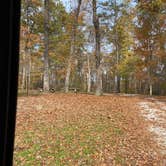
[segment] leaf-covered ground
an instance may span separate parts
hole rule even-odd
[[[148,129],[149,122],[141,115],[138,103],[146,101],[143,97],[137,96],[129,96],[107,95],[98,97],[93,95],[79,94],[46,94],[46,95],[23,97],[19,97],[18,100],[17,121],[15,139],[14,164],[20,166],[71,166],[120,166],[137,166],[135,165],[144,166],[162,166],[166,165],[166,156],[160,152],[160,148],[155,141],[154,136]]]

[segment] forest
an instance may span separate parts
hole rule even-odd
[[[15,135],[15,140],[13,162],[13,166],[118,166],[166,166],[166,0],[22,0],[21,4],[19,69],[18,82],[17,115]],[[76,90],[78,93],[69,93]]]
[[[22,0],[21,11],[20,40],[19,86],[19,92],[23,91],[27,92],[31,90],[37,90],[42,89],[45,93],[52,89],[58,91],[69,92],[71,88],[78,88],[80,92],[93,93],[100,96],[104,93],[126,93],[135,94],[158,95],[166,95],[166,4],[165,0],[90,0]]]

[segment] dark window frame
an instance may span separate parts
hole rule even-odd
[[[1,16],[0,37],[1,35],[0,42],[1,40],[0,49],[1,58],[0,63],[0,70],[1,74],[0,81],[0,166],[8,166],[13,165],[14,138],[15,132],[16,113],[17,95],[18,78],[19,60],[19,42],[20,20],[20,9],[21,1],[19,0],[6,0],[1,3],[0,18]]]

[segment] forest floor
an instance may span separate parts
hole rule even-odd
[[[58,166],[62,165],[69,166],[114,166],[114,165],[118,166],[122,165],[127,166],[145,166],[166,166],[166,97],[150,97],[138,95],[113,95],[109,94],[101,96],[97,96],[84,94],[61,94],[45,94],[37,96],[22,97],[18,97],[17,119],[16,124],[14,159],[14,165],[25,166],[29,165],[32,166]]]

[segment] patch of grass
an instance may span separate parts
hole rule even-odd
[[[123,136],[123,131],[115,125],[115,122],[112,122],[106,119],[102,121],[98,116],[92,121],[85,118],[81,118],[77,121],[69,123],[65,122],[61,127],[57,125],[53,127],[49,126],[45,126],[41,123],[37,125],[37,124],[33,125],[39,130],[34,130],[33,132],[25,131],[22,140],[29,148],[25,150],[19,150],[15,152],[15,161],[18,165],[23,160],[24,165],[28,164],[35,165],[42,161],[47,161],[46,164],[49,165],[52,163],[52,165],[58,165],[56,166],[66,165],[73,166],[74,164],[90,166],[95,165],[100,161],[101,156],[98,156],[100,152],[104,150],[106,145],[111,145],[111,141],[114,145],[117,136]],[[121,162],[120,157],[116,157],[117,162]],[[37,159],[37,156],[41,156],[41,158]]]
[[[33,145],[29,148],[19,151],[19,153],[16,152],[15,157],[15,161],[16,165],[23,166],[21,165],[29,166],[34,165],[35,162],[35,165],[40,165],[40,164],[39,160],[38,162],[36,158],[36,154],[40,149],[40,145],[37,145],[35,144]]]
[[[116,154],[115,161],[116,165],[117,164],[125,165],[125,158],[118,154]]]
[[[114,134],[118,136],[121,136],[123,133],[122,129],[115,127],[113,129]]]

